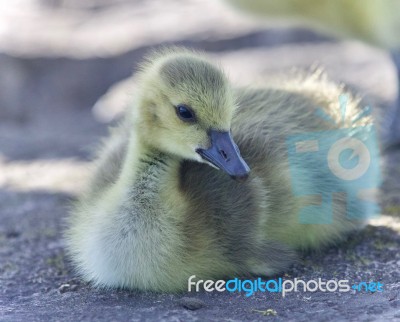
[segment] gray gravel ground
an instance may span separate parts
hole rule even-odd
[[[75,275],[65,255],[61,232],[69,204],[83,188],[88,171],[89,149],[105,134],[108,124],[117,118],[134,87],[127,79],[143,55],[150,47],[173,43],[207,50],[212,58],[221,63],[233,81],[242,84],[253,84],[293,68],[307,69],[316,64],[324,67],[330,77],[356,90],[373,106],[380,128],[386,124],[384,117],[396,93],[395,71],[386,52],[352,41],[338,42],[305,30],[258,23],[234,13],[213,0],[117,1],[93,0],[82,3],[78,1],[25,0],[1,9],[0,30],[0,321],[9,321],[239,321],[400,321],[400,150],[394,150],[384,156],[383,215],[364,230],[341,244],[319,253],[305,255],[283,278],[319,279],[347,279],[351,282],[378,281],[384,284],[384,292],[289,293],[284,299],[280,294],[258,293],[248,298],[242,293],[216,293],[154,294],[123,290],[100,290],[80,281]]]

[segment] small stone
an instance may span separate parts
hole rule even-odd
[[[8,231],[6,234],[6,237],[10,239],[19,237],[20,236],[20,232],[14,230],[10,230],[12,231]]]
[[[185,309],[192,310],[197,310],[202,308],[206,306],[206,303],[200,299],[188,297],[183,297],[182,299],[181,297],[180,303]]]
[[[78,290],[78,285],[74,284],[65,283],[60,286],[58,290],[61,294],[67,292],[73,292]]]
[[[70,284],[62,284],[58,289],[58,291],[62,294],[69,291],[70,289]]]
[[[264,316],[275,316],[277,315],[277,311],[273,310],[275,309],[259,310],[254,309],[251,311],[262,314]]]
[[[73,292],[78,290],[78,285],[74,284],[76,285],[71,285],[69,291]]]

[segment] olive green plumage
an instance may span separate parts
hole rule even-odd
[[[400,0],[370,0],[366,1],[362,0],[282,0],[278,1],[272,0],[225,0],[239,8],[260,16],[264,16],[270,18],[284,18],[293,20],[300,24],[312,27],[339,37],[359,39],[374,45],[389,49],[400,49],[400,39],[398,35],[400,31]]]
[[[192,275],[205,279],[231,277],[249,273],[271,275],[286,269],[294,259],[297,250],[310,248],[315,249],[336,241],[347,233],[363,225],[362,221],[349,221],[343,212],[335,211],[333,223],[325,225],[304,225],[299,222],[298,212],[306,201],[293,196],[285,140],[290,134],[333,129],[337,128],[314,114],[320,106],[335,120],[341,120],[338,98],[344,90],[317,74],[279,82],[266,88],[252,89],[234,89],[222,71],[211,63],[200,53],[173,48],[150,55],[137,76],[138,90],[125,118],[104,143],[94,164],[94,174],[87,191],[78,201],[71,215],[70,226],[66,234],[69,254],[82,277],[100,286],[121,287],[170,292],[187,289],[187,278]],[[233,180],[225,173],[210,166],[213,162],[204,160],[199,149],[208,149],[212,143],[209,133],[228,133],[230,129],[244,159],[251,168],[249,179],[241,183]],[[371,122],[369,117],[364,118],[354,125],[350,121],[359,112],[358,101],[349,96],[345,126],[365,125]],[[304,168],[310,177],[304,177],[304,187],[309,185],[324,189],[330,183],[315,179],[319,169],[296,165]],[[181,104],[190,107],[196,119],[188,122],[179,117],[176,106]],[[226,162],[240,162],[233,172],[244,171],[237,151],[227,157]]]

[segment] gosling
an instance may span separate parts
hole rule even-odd
[[[358,100],[348,96],[347,112],[344,120],[339,111],[338,97],[344,93],[342,88],[315,74],[307,77],[300,77],[265,88],[253,89],[233,88],[222,70],[208,61],[203,54],[184,49],[170,48],[151,54],[146,60],[137,76],[138,91],[123,120],[112,132],[101,148],[94,164],[94,174],[87,191],[77,202],[72,212],[66,236],[68,252],[80,275],[97,286],[169,292],[183,291],[187,288],[188,278],[193,275],[200,279],[215,279],[252,274],[265,276],[282,272],[294,261],[298,251],[320,248],[338,241],[349,233],[362,227],[366,221],[361,217],[351,218],[345,214],[346,205],[368,213],[369,202],[354,201],[352,205],[347,204],[346,194],[352,194],[354,189],[346,185],[333,187],[322,167],[313,162],[288,164],[287,138],[304,132],[332,131],[332,136],[342,127],[368,126],[371,122],[369,115],[353,122],[360,111]],[[311,221],[305,222],[298,216],[304,207],[320,201],[293,194],[292,169],[301,170],[297,176],[304,190],[311,188],[316,191],[340,191],[344,194],[337,194],[333,214],[310,210]],[[329,122],[317,115],[321,110],[335,122]],[[375,183],[377,176],[371,172],[366,182]],[[318,223],[318,219],[325,216],[329,222]]]
[[[349,0],[279,0],[225,0],[238,8],[260,16],[270,17],[285,18],[303,25],[340,38],[348,38],[357,39],[378,47],[383,48],[391,52],[393,62],[396,68],[398,83],[398,95],[393,109],[388,114],[389,127],[384,135],[387,147],[400,147],[400,27],[400,0]]]

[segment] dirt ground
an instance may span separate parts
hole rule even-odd
[[[100,290],[80,281],[76,276],[65,255],[62,231],[69,205],[84,187],[90,160],[90,150],[107,132],[107,127],[116,120],[134,92],[135,84],[128,79],[145,53],[151,48],[163,45],[177,44],[205,50],[211,58],[222,65],[233,82],[244,85],[260,84],[268,78],[297,69],[308,69],[321,65],[330,77],[356,91],[373,107],[379,129],[385,128],[387,114],[397,92],[396,75],[388,53],[354,41],[339,41],[302,29],[270,22],[261,22],[234,12],[221,3],[211,0],[166,1],[149,0],[119,1],[91,0],[83,4],[77,0],[26,0],[7,5],[0,4],[0,321],[9,321],[293,321],[400,321],[400,150],[391,150],[383,155],[382,215],[364,230],[341,244],[319,253],[306,255],[282,277],[289,279],[348,279],[351,283],[376,281],[384,284],[384,292],[289,293],[286,297],[272,293],[257,293],[248,298],[244,293],[213,293],[155,294],[123,290]]]

